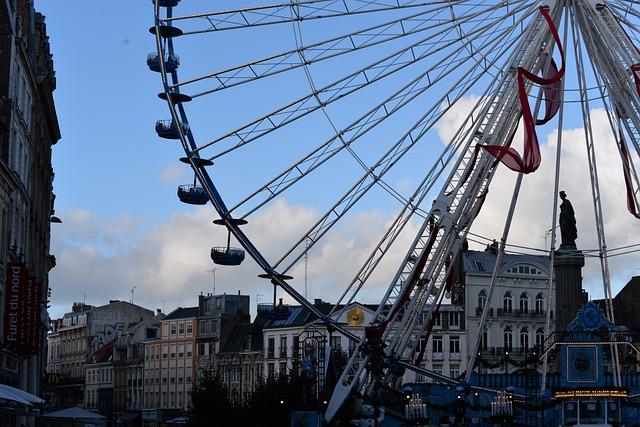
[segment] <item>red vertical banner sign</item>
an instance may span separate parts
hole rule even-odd
[[[29,276],[29,272],[25,265],[19,262],[9,262],[7,266],[7,282],[5,294],[4,339],[7,346],[19,352],[30,354],[39,352],[42,328],[41,315],[41,306],[42,300],[41,293],[42,283]]]
[[[5,296],[5,318],[4,339],[8,346],[16,350],[21,351],[25,350],[24,345],[26,341],[25,309],[26,287],[28,278],[28,274],[24,264],[17,262],[10,262],[7,266],[7,280]]]

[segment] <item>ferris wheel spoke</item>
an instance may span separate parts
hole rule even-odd
[[[640,43],[637,33],[640,33],[640,27],[637,22],[632,22],[629,16],[632,9],[629,8],[629,6],[624,6],[619,0],[612,4],[609,4],[610,8],[609,9],[613,15],[620,25],[623,23],[627,26],[628,30],[623,30],[627,37],[632,38],[636,43]],[[640,18],[640,13],[633,11],[631,15]]]
[[[290,71],[328,59],[333,58],[411,35],[431,30],[448,31],[447,26],[451,24],[449,19],[437,17],[449,7],[445,5],[392,20],[387,22],[311,44],[256,60],[251,62],[217,71],[183,81],[172,87],[178,87],[187,85],[207,79],[212,80],[215,85],[210,89],[190,95],[194,98],[263,78]],[[465,21],[477,18],[488,11],[497,8],[493,6],[479,11],[471,11],[461,17]],[[304,55],[305,63],[299,60],[300,55]]]
[[[294,266],[310,248],[340,220],[376,183],[380,179],[407,153],[409,149],[419,141],[431,128],[476,82],[478,74],[486,70],[481,67],[476,67],[456,82],[447,95],[440,98],[426,114],[389,150],[377,162],[367,174],[363,175],[339,201],[325,213],[321,219],[290,249],[273,265],[277,268],[286,260],[289,264],[282,270],[286,272]],[[507,50],[505,43],[500,46],[500,53],[490,62],[492,67]],[[483,60],[477,58],[478,64]],[[308,240],[312,244],[305,244]],[[498,39],[504,42],[503,38]],[[447,103],[443,107],[442,103]]]
[[[589,60],[595,78],[601,101],[607,114],[610,127],[616,139],[617,145],[621,158],[625,183],[627,187],[627,202],[629,211],[635,215],[640,212],[640,180],[634,164],[629,155],[623,135],[623,129],[626,129],[627,134],[631,136],[632,141],[635,141],[633,124],[628,120],[622,119],[618,113],[620,110],[619,105],[615,100],[616,96],[605,92],[610,92],[614,89],[601,80],[606,79],[606,75],[601,77],[597,71],[600,65],[596,64],[597,59],[590,55]],[[583,37],[583,43],[587,43]],[[581,55],[577,58],[581,61]]]
[[[344,16],[356,15],[439,5],[461,4],[462,0],[452,1],[427,1],[407,0],[403,1],[391,0],[304,0],[278,4],[221,11],[216,11],[164,18],[160,20],[163,24],[174,23],[182,21],[195,22],[194,28],[183,32],[184,36],[203,33],[246,28],[322,19],[329,19]]]
[[[242,216],[248,216],[296,183],[309,173],[343,150],[405,105],[448,76],[446,68],[441,70],[439,74],[430,77],[429,72],[434,69],[438,69],[451,58],[444,58],[406,85],[385,101],[374,108],[337,134],[319,146],[300,160],[231,208],[232,212],[244,205],[251,203],[256,205]],[[472,55],[447,64],[455,68],[470,60],[471,64],[465,75],[475,77],[478,70],[485,71],[495,64],[496,59],[491,60],[481,55]],[[513,31],[514,26],[502,32],[493,34],[485,44],[490,46],[488,54],[496,50],[500,51],[497,57],[501,57],[504,53],[506,44],[500,45],[500,41],[504,42],[504,36]],[[443,102],[447,103],[447,109],[452,102],[450,94],[445,94],[433,105],[429,111],[433,112],[438,110]],[[418,87],[419,80],[424,80],[426,75],[428,82]],[[455,54],[461,54],[464,50],[458,50]]]
[[[605,32],[596,26],[599,22],[589,15],[593,11],[583,6],[575,6],[576,14],[582,34],[582,38],[589,53],[589,57],[595,73],[601,78],[614,105],[614,110],[621,114],[626,129],[637,154],[640,155],[640,95],[633,80],[637,77],[629,77],[628,72],[640,60],[638,51],[631,45],[630,41],[617,22],[606,21],[609,29]],[[606,9],[601,13],[608,13]]]
[[[420,206],[426,197],[430,193],[437,181],[448,168],[451,162],[466,141],[470,141],[469,135],[473,130],[473,126],[478,120],[482,112],[485,97],[490,93],[496,81],[494,78],[493,84],[488,85],[476,104],[459,127],[456,133],[434,162],[426,175],[404,205],[392,223],[383,235],[378,243],[372,250],[369,256],[351,281],[335,304],[331,312],[335,312],[342,303],[342,309],[337,317],[341,315],[356,297],[406,226],[411,218],[417,214],[421,216],[423,220],[428,220],[427,215],[420,214]],[[343,303],[344,299],[349,294],[348,300]]]
[[[242,206],[251,203],[255,205],[242,217],[248,216],[290,187],[361,137],[401,108],[448,75],[449,68],[443,68],[435,78],[430,79],[428,83],[419,87],[415,86],[420,77],[405,86],[393,96],[357,120],[345,129],[312,151],[303,158],[237,204],[229,211],[233,212]],[[471,75],[477,78],[479,72],[483,72],[495,63],[497,58],[502,57],[508,44],[499,45],[500,41],[504,42],[505,32],[494,34],[490,41],[489,53],[496,49],[501,51],[496,58],[489,60],[485,56],[477,55],[449,63],[456,67],[471,59],[471,65],[462,79],[457,82],[454,88]],[[457,98],[450,95],[453,91],[442,96],[430,109],[430,114],[435,114],[441,107],[440,103],[445,103],[447,109]],[[435,64],[432,68],[439,68],[441,64]],[[428,70],[422,75],[427,75]]]
[[[221,143],[231,145],[208,158],[213,160],[250,143],[278,129],[293,123],[297,120],[350,95],[366,87],[431,56],[439,53],[463,40],[459,36],[452,39],[445,38],[452,31],[450,29],[436,38],[428,37],[389,55],[369,65],[296,100],[287,104],[271,113],[262,116],[211,141],[198,146],[197,152]],[[488,32],[495,26],[497,22],[490,22],[469,32],[466,37],[478,37]],[[515,14],[527,8],[523,6],[511,12]],[[507,35],[514,28],[508,28],[501,33]],[[425,76],[429,78],[430,68]],[[417,53],[417,49],[424,50]]]

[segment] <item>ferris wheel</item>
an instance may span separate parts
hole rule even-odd
[[[552,262],[555,250],[563,132],[557,132],[557,158],[541,158],[537,132],[544,125],[561,129],[569,123],[584,129],[590,194],[593,204],[607,317],[614,318],[596,145],[591,114],[593,108],[603,109],[615,140],[624,186],[618,203],[640,219],[640,183],[637,172],[640,137],[640,4],[625,0],[474,0],[347,0],[235,1],[198,2],[174,0],[154,0],[156,52],[147,57],[149,67],[160,74],[170,118],[156,122],[157,135],[180,142],[186,155],[180,159],[194,170],[194,182],[178,188],[178,198],[187,204],[212,204],[217,214],[214,223],[228,229],[227,244],[211,249],[212,261],[225,265],[240,265],[249,256],[263,271],[262,276],[339,332],[359,343],[336,387],[326,414],[329,421],[354,390],[366,396],[379,384],[395,385],[403,368],[417,370],[437,380],[452,383],[455,379],[419,368],[419,340],[429,335],[440,306],[452,290],[452,265],[484,203],[497,171],[506,167],[517,177],[508,207],[488,299],[491,295],[525,175],[535,173],[542,161],[554,163],[553,211],[549,212]],[[377,311],[365,337],[358,338],[309,303],[292,271],[313,247],[321,244],[363,209],[374,207],[394,212],[394,219],[376,231],[378,238],[361,264],[344,263],[353,273],[334,309],[352,302],[377,277],[390,258],[395,260]],[[259,221],[273,240],[259,246],[256,234],[246,231],[253,220],[284,201],[313,206],[321,212],[292,238],[283,223]],[[450,132],[444,132],[454,111],[461,117]],[[479,340],[477,336],[469,365],[473,366]],[[401,238],[417,224],[408,243]],[[486,319],[487,303],[478,330]],[[550,267],[549,289],[554,278]]]

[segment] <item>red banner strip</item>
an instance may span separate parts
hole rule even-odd
[[[637,218],[640,219],[640,213],[634,197],[632,178],[631,173],[631,160],[629,156],[628,148],[621,129],[619,131],[619,141],[618,145],[622,160],[623,170],[626,189],[627,205],[629,212]]]
[[[551,86],[548,93],[555,92],[558,85],[553,85],[560,82],[565,70],[564,51],[555,25],[545,7],[540,7],[539,10],[547,22],[558,48],[563,63],[559,70],[554,70],[553,64],[549,69],[555,72],[549,77],[540,77],[519,66],[517,72],[518,94],[521,106],[524,125],[524,152],[522,156],[514,149],[510,147],[510,143],[504,146],[488,145],[481,144],[479,145],[510,169],[527,174],[535,171],[539,167],[541,160],[538,138],[535,129],[535,123],[528,100],[528,96],[526,91],[525,78],[541,86]],[[548,122],[553,116],[548,109],[546,116],[540,121]],[[553,99],[560,97],[552,95],[551,110],[553,109]],[[549,96],[544,92],[548,101]]]

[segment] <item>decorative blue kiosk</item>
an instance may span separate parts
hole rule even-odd
[[[565,331],[553,333],[542,352],[532,349],[532,356],[520,365],[518,371],[508,374],[486,373],[474,373],[469,383],[455,387],[438,384],[418,384],[405,388],[407,404],[404,412],[421,414],[396,424],[389,416],[382,425],[530,426],[640,426],[640,374],[637,369],[638,348],[634,344],[637,340],[627,328],[612,324],[596,304],[590,303],[581,308],[577,316]],[[548,375],[541,375],[542,359],[548,356]],[[623,368],[619,375],[613,367],[615,357]],[[420,397],[420,411],[414,412],[416,396]],[[541,387],[544,378],[547,387]]]

